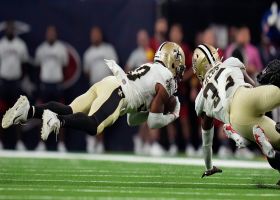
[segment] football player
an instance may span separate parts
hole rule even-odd
[[[165,126],[179,117],[180,104],[177,97],[172,97],[176,99],[176,105],[173,112],[164,113],[164,105],[168,103],[177,88],[177,82],[183,75],[185,68],[185,56],[180,46],[175,43],[169,42],[164,42],[156,52],[153,63],[147,63],[132,71],[127,74],[112,60],[106,60],[106,63],[115,76],[109,76],[93,85],[88,91],[75,99],[70,105],[66,105],[56,102],[51,102],[36,106],[31,106],[28,100],[25,96],[21,96],[14,105],[5,114],[2,121],[2,127],[7,128],[14,124],[24,123],[31,118],[37,118],[42,119],[43,123],[41,133],[41,139],[46,140],[51,132],[59,133],[60,127],[71,128],[82,130],[92,135],[100,134],[104,128],[113,124],[118,118],[118,117],[127,113],[127,121],[129,125],[138,125],[146,120],[150,128],[160,128]]]
[[[202,44],[195,49],[192,60],[193,64],[193,70],[196,75],[202,84],[202,88],[197,97],[195,103],[195,108],[198,115],[202,120],[202,133],[204,157],[206,169],[202,177],[211,175],[223,171],[212,165],[212,143],[214,130],[213,125],[213,117],[227,124],[230,124],[242,137],[250,141],[256,142],[261,146],[267,138],[275,150],[279,150],[280,150],[280,135],[275,128],[275,122],[263,114],[272,110],[280,105],[280,89],[276,84],[266,85],[255,87],[255,82],[247,75],[245,66],[237,58],[231,57],[222,62],[216,49],[210,45]],[[271,153],[267,152],[266,154],[269,164],[275,169],[280,170],[280,152],[274,151]],[[261,132],[265,133],[265,137],[261,137]]]

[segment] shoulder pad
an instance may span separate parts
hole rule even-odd
[[[237,58],[233,57],[231,57],[229,58],[222,63],[225,64],[227,66],[233,67],[237,67],[241,69],[246,69],[245,65]]]

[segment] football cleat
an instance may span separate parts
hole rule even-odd
[[[5,129],[10,127],[11,125],[16,124],[23,123],[27,121],[27,117],[30,106],[29,102],[26,96],[22,96],[22,94],[12,108],[9,109],[4,115],[2,121],[2,127]]]
[[[258,144],[262,151],[264,155],[270,158],[274,158],[275,154],[275,152],[272,146],[269,142],[264,133],[264,131],[260,126],[256,125],[253,128],[253,135],[256,142]]]
[[[234,130],[230,124],[224,124],[223,128],[225,133],[228,138],[230,138],[235,141],[236,145],[239,149],[242,148],[246,147],[248,142],[247,141],[246,139],[241,136]]]
[[[210,176],[216,173],[222,173],[222,170],[215,166],[213,166],[213,168],[209,170],[207,170],[202,174],[201,178],[205,177],[206,176]]]
[[[41,132],[41,136],[42,140],[46,141],[50,133],[54,132],[57,136],[58,135],[60,128],[60,121],[57,117],[57,114],[49,110],[44,110],[42,117],[43,123]]]

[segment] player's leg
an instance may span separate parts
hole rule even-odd
[[[47,139],[48,135],[54,130],[57,134],[60,127],[78,129],[84,131],[92,135],[102,132],[105,127],[114,123],[119,116],[124,105],[124,97],[121,88],[119,84],[114,77],[107,77],[93,87],[93,91],[96,95],[96,99],[92,102],[90,110],[88,114],[81,112],[77,112],[69,115],[58,115],[48,110],[44,111],[43,118],[42,139]],[[74,113],[75,112],[75,108],[74,104],[70,104],[73,106]]]
[[[36,118],[41,119],[43,114],[44,110],[49,110],[56,113],[61,115],[65,115],[72,114],[78,112],[88,113],[92,103],[96,97],[96,95],[94,92],[94,86],[92,86],[87,92],[82,95],[78,97],[69,105],[65,105],[61,103],[52,101],[44,104],[33,106],[30,105],[29,101],[26,96],[20,96],[20,97],[14,105],[14,106],[7,111],[2,120],[2,126],[3,128],[7,128],[14,124],[25,123],[28,119],[32,118]]]
[[[280,88],[276,87],[278,86],[270,85],[266,85],[258,87],[252,89],[253,94],[254,93],[256,92],[261,96],[256,97],[256,107],[255,107],[258,114],[263,114],[272,110],[280,106]]]
[[[112,94],[110,98],[102,102],[101,98],[97,97],[95,101],[93,102],[92,107],[99,107],[99,109],[94,113],[90,112],[88,115],[84,113],[80,112],[68,115],[58,115],[56,122],[52,125],[51,123],[50,127],[54,127],[51,129],[56,130],[57,126],[61,127],[70,128],[81,130],[86,132],[91,135],[95,135],[101,133],[104,129],[106,127],[114,123],[118,118],[120,116],[121,110],[124,104],[124,99],[121,97],[116,99],[113,97],[117,94]],[[47,123],[49,119],[54,119],[56,118],[50,115],[43,118],[42,139],[46,139],[50,132],[48,128],[43,128],[49,126]],[[58,120],[61,124],[57,124]],[[100,108],[98,105],[101,105]],[[43,123],[46,122],[46,124]]]
[[[94,90],[95,86],[93,85],[87,92],[81,95],[74,99],[70,105],[65,105],[61,103],[52,101],[45,104],[42,104],[37,106],[33,106],[33,107],[32,111],[30,108],[28,118],[37,118],[41,119],[43,114],[44,110],[49,110],[59,115],[67,115],[75,113],[80,112],[87,114],[88,113],[92,103],[95,99],[96,98],[96,94]]]
[[[263,116],[256,124],[260,126],[264,131],[264,133],[268,140],[270,142],[274,149],[280,151],[280,134],[276,131],[275,126],[276,123],[271,119],[265,116]]]
[[[115,77],[111,76],[113,77],[108,77],[104,79],[104,83],[101,82],[101,83],[97,85],[96,89],[97,97],[93,103],[92,104],[88,115],[90,116],[94,116],[96,120],[98,125],[97,128],[97,134],[101,133],[104,129],[105,128],[113,124],[119,117],[123,108],[124,108],[125,104],[124,95],[121,88],[119,83],[118,82]]]
[[[233,99],[230,110],[231,114],[231,117],[239,118],[241,114],[243,116],[244,116],[242,121],[245,123],[252,120],[250,118],[260,117],[259,116],[267,112],[272,110],[277,107],[280,106],[280,89],[277,87],[273,85],[264,85],[259,87],[251,88],[246,88],[242,87],[237,90],[233,98]],[[232,113],[234,113],[233,117]],[[239,121],[241,121],[240,118]]]
[[[280,90],[278,87],[271,85],[264,85],[266,86],[261,86],[254,88],[239,88],[236,92],[233,98],[230,109],[230,122],[234,129],[244,137],[254,142],[254,138],[252,134],[252,130],[253,126],[257,124],[264,128],[260,123],[269,124],[265,127],[271,130],[265,131],[268,135],[272,130],[273,137],[273,141],[276,141],[276,137],[275,132],[280,138],[280,134],[276,132],[275,127],[275,123],[273,120],[269,120],[265,117],[263,117],[264,113],[271,110],[276,107],[280,105]]]
[[[230,124],[224,124],[223,126],[224,132],[228,138],[233,139],[236,144],[236,146],[238,149],[243,148],[249,145],[250,142],[245,138],[241,136],[238,132],[234,130]]]
[[[280,152],[274,149],[270,143],[269,142],[267,137],[265,136],[267,135],[265,131],[258,125],[257,125],[253,127],[253,134],[256,142],[259,146],[264,154],[267,158],[268,161],[272,168],[277,169],[275,170],[280,170]]]

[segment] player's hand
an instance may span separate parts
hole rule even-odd
[[[179,100],[177,96],[175,96],[176,101],[176,105],[174,110],[173,113],[175,115],[176,119],[179,117],[180,109],[180,104]]]
[[[206,176],[210,176],[216,173],[222,173],[222,170],[218,168],[215,166],[213,166],[213,168],[209,170],[207,170],[203,173],[201,178],[205,177]]]

